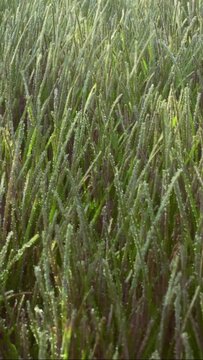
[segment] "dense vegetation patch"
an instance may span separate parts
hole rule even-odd
[[[114,359],[203,358],[203,156],[203,0],[147,0],[31,0],[0,0],[0,271],[0,358],[5,359],[72,359]]]

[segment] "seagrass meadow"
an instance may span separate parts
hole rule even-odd
[[[203,359],[203,86],[203,0],[15,0],[0,0],[0,359]]]

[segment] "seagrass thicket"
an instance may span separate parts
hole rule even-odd
[[[203,358],[203,74],[203,0],[169,0],[0,0],[0,322],[0,359],[182,359]]]

